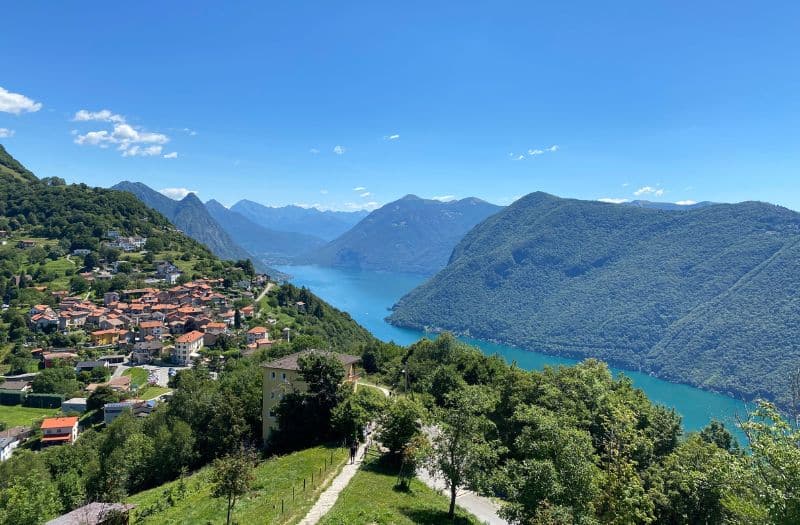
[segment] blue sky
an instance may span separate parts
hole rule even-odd
[[[0,141],[37,174],[107,187],[123,179],[141,181],[153,187],[195,190],[202,199],[215,198],[228,205],[244,197],[271,205],[295,203],[338,209],[370,208],[411,193],[426,197],[477,196],[501,205],[537,189],[568,197],[692,201],[766,200],[800,210],[800,3],[702,2],[262,2],[226,4],[199,1],[151,3],[81,2],[15,2],[2,8],[6,22],[0,35]]]

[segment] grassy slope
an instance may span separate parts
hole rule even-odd
[[[123,376],[130,376],[132,384],[139,386],[146,385],[148,381],[148,371],[142,368],[128,368],[123,374]]]
[[[317,447],[262,462],[256,470],[256,479],[249,494],[236,505],[234,513],[235,522],[243,524],[256,523],[292,523],[302,518],[317,498],[323,487],[316,483],[316,487],[312,489],[310,482],[312,470],[318,482],[319,468],[329,461],[333,451],[335,469],[329,469],[324,477],[329,478],[343,465],[347,455],[344,449],[336,448]],[[209,479],[211,470],[206,468],[188,478],[186,495],[175,502],[174,506],[169,506],[144,518],[140,523],[151,524],[172,524],[225,523],[226,500],[211,497],[212,488]],[[181,481],[176,481],[129,497],[128,502],[138,505],[135,514],[139,515],[160,502],[167,502],[165,491],[176,488]],[[281,516],[281,498],[285,499],[285,514]],[[307,492],[302,491],[304,477],[307,481]],[[292,504],[292,487],[295,487],[296,498]]]
[[[60,411],[53,409],[47,409],[33,408],[21,406],[10,406],[0,405],[0,422],[5,423],[7,427],[22,426],[30,426],[34,421],[57,414]]]
[[[395,491],[396,473],[377,462],[373,461],[357,473],[348,486],[341,494],[334,507],[320,522],[324,525],[346,525],[358,523],[384,525],[411,525],[416,524],[431,525],[452,523],[447,517],[449,500],[415,479],[412,483],[409,491]],[[475,517],[459,509],[455,523],[476,525],[480,523]]]

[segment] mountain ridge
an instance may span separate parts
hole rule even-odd
[[[298,233],[272,230],[259,225],[243,215],[229,209],[214,199],[205,202],[205,207],[211,215],[231,237],[234,241],[250,253],[266,262],[285,263],[293,260],[298,256],[325,244],[325,241],[320,238],[310,235]]]
[[[310,255],[307,262],[328,266],[424,274],[431,274],[445,266],[454,247],[470,228],[502,208],[475,198],[469,198],[445,202],[431,199],[425,199],[409,194],[372,212],[347,232]]]
[[[294,232],[321,238],[327,242],[351,229],[360,220],[369,213],[365,211],[355,211],[351,212],[337,211],[322,211],[315,208],[307,208],[294,205],[289,205],[281,207],[271,207],[246,199],[242,199],[229,208],[230,210],[239,213],[255,223],[265,228],[276,231]]]
[[[399,301],[389,319],[394,324],[422,329],[444,329],[571,357],[599,357],[630,369],[654,373],[658,377],[752,398],[763,395],[785,404],[787,379],[781,370],[800,360],[800,352],[789,335],[800,326],[793,316],[800,313],[800,305],[792,294],[800,289],[800,237],[800,214],[778,206],[756,202],[718,204],[680,211],[664,210],[560,198],[540,192],[528,195],[472,229],[454,249],[447,267]]]
[[[146,205],[161,213],[176,227],[192,238],[205,245],[217,256],[223,259],[231,260],[252,259],[255,266],[260,270],[277,276],[282,274],[268,267],[262,262],[233,241],[231,237],[209,213],[205,206],[194,193],[190,193],[180,200],[175,200],[168,197],[140,182],[122,181],[114,185],[111,189],[131,193]]]

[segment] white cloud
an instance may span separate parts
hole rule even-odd
[[[374,201],[370,201],[365,203],[358,203],[348,202],[344,204],[344,209],[351,211],[372,211],[380,207],[379,203]]]
[[[690,200],[683,200],[675,202],[676,205],[685,206],[690,206],[698,203],[696,202],[698,201]]]
[[[630,185],[628,184],[630,183],[626,182],[622,184],[622,187],[627,187]]]
[[[197,132],[196,131],[189,128],[183,128],[183,131],[191,136],[196,136],[197,134]]]
[[[106,147],[107,143],[112,142],[114,140],[106,130],[102,130],[100,131],[92,131],[82,135],[78,134],[74,140],[75,143],[81,145],[92,145]]]
[[[144,157],[161,155],[163,147],[159,145],[146,146],[132,145],[123,150],[121,148],[123,157],[130,157],[139,156]]]
[[[664,195],[665,191],[664,189],[655,187],[648,186],[644,186],[633,192],[634,196],[651,195],[655,196],[660,197]]]
[[[365,198],[371,196],[371,192],[364,192],[360,194],[360,197]]]
[[[609,203],[618,204],[624,203],[629,201],[629,199],[623,198],[619,198],[604,197],[602,198],[596,199],[601,202]]]
[[[384,140],[390,141],[394,141],[399,139],[401,135],[397,134],[391,134],[393,135],[384,136]]]
[[[320,192],[321,194],[326,195],[330,192],[326,189],[321,189]]]
[[[0,138],[9,138],[14,136],[15,132],[16,131],[6,128],[0,128]]]
[[[40,110],[43,105],[21,94],[11,92],[0,86],[0,112],[5,112],[17,115],[27,112],[36,112]]]
[[[453,195],[443,195],[441,196],[435,196],[431,198],[434,200],[439,200],[437,201],[447,202],[451,201],[456,200],[457,197]]]
[[[544,154],[549,152],[554,153],[560,149],[558,145],[552,145],[545,148],[531,148],[527,150],[527,155],[530,157],[537,157]],[[520,160],[524,160],[526,157],[524,153],[517,155],[514,153],[509,153],[509,157],[513,160],[519,161]]]
[[[198,193],[194,190],[190,190],[186,188],[164,188],[158,191],[169,198],[176,200],[184,199],[188,194],[193,193]]]
[[[362,186],[358,186],[353,188],[353,191],[358,192],[360,192],[366,190],[367,188]]]
[[[77,111],[72,120],[81,122],[86,121],[97,121],[121,123],[125,123],[125,118],[120,115],[112,113],[110,110],[104,109],[99,111],[93,112],[84,109]]]
[[[104,148],[115,144],[123,157],[133,157],[138,156],[142,157],[162,155],[163,145],[169,142],[170,138],[165,134],[145,131],[140,127],[128,124],[124,116],[113,113],[109,110],[104,109],[96,112],[81,110],[76,113],[73,120],[81,122],[96,121],[114,123],[111,130],[88,131],[85,135],[73,130],[75,144],[96,146]],[[162,156],[168,159],[177,158],[177,151]]]
[[[344,154],[346,150],[343,146],[339,145],[337,145],[333,148],[333,152],[338,155],[342,155]]]
[[[320,151],[316,148],[312,148],[308,151],[313,155],[316,155],[320,153]]]

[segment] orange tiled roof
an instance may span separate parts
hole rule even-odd
[[[176,339],[176,343],[191,343],[203,338],[204,334],[198,331],[192,331],[188,333],[183,335],[182,335]]]
[[[58,417],[56,418],[47,418],[43,420],[41,427],[43,429],[51,429],[56,428],[71,427],[75,425],[78,421],[78,417]]]

